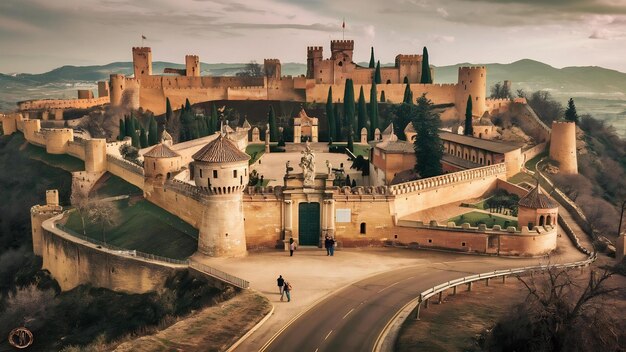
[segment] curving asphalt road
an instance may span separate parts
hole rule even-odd
[[[372,351],[377,338],[391,318],[408,302],[414,298],[421,292],[440,283],[470,275],[501,269],[513,268],[537,263],[538,259],[512,260],[497,258],[476,257],[471,259],[431,264],[427,266],[406,267],[370,277],[346,287],[322,300],[309,310],[295,319],[263,346],[259,351],[287,351],[310,352],[333,351]]]

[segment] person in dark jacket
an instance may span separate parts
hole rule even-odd
[[[279,288],[279,292],[281,295],[282,298],[284,286],[284,280],[282,276],[283,275],[279,275],[278,279],[277,280],[277,284]]]
[[[334,256],[334,252],[336,244],[336,242],[333,238],[329,236],[329,252],[330,256]]]
[[[327,256],[329,256],[331,255],[332,241],[330,237],[328,236],[326,236],[324,244],[327,252]]]

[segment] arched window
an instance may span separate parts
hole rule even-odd
[[[549,214],[546,219],[546,225],[553,225],[552,222],[552,218]]]
[[[389,78],[386,82],[386,84],[390,84],[391,82],[391,81]]]
[[[543,226],[544,225],[544,221],[545,221],[544,215],[541,215],[539,219],[539,226]]]
[[[360,225],[360,234],[366,234],[366,223],[364,222],[363,221]]]

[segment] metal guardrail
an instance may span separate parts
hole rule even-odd
[[[80,234],[60,224],[55,223],[55,227],[60,230],[69,234],[72,236],[100,246],[105,248],[109,250],[119,252],[115,254],[125,255],[132,257],[138,257],[154,261],[159,261],[173,264],[186,265],[190,264],[188,260],[180,260],[156,255],[152,254],[115,246]]]
[[[189,267],[197,270],[201,272],[214,277],[231,284],[234,286],[244,289],[249,289],[249,282],[245,280],[230,274],[226,273],[222,271],[194,261],[189,261]]]
[[[569,269],[588,266],[597,259],[597,255],[594,251],[587,260],[564,264],[532,266],[512,269],[501,270],[473,275],[449,281],[433,287],[420,293],[418,300],[416,311],[416,319],[419,319],[420,306],[424,301],[427,305],[430,298],[447,290],[459,286],[459,285],[470,284],[477,281],[509,276],[519,274],[541,271],[545,271],[551,268]]]

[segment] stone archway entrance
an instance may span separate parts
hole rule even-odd
[[[298,237],[300,245],[318,246],[320,237],[320,203],[315,202],[309,203],[304,202],[299,204],[298,228],[299,232]]]

